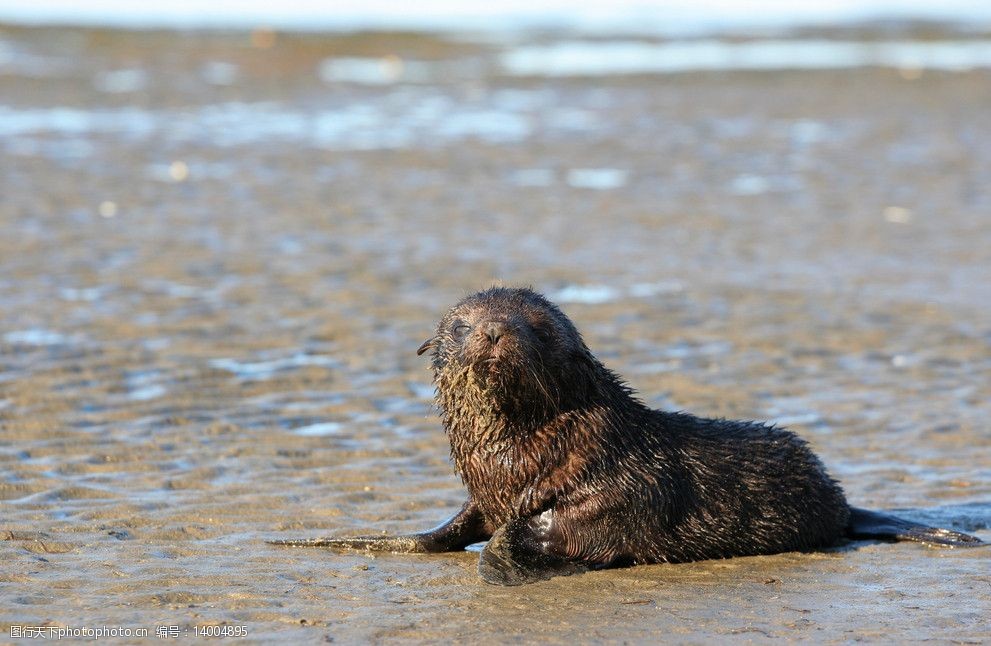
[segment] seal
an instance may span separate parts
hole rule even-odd
[[[453,462],[468,491],[468,500],[454,517],[429,532],[394,537],[376,536],[271,541],[281,545],[324,546],[409,553],[454,551],[487,539],[477,567],[482,580],[493,584],[516,585],[608,567],[692,561],[825,548],[849,539],[910,540],[949,546],[984,545],[975,537],[849,506],[842,490],[804,441],[789,431],[755,422],[702,418],[683,413],[652,410],[641,402],[626,383],[596,359],[569,318],[554,304],[530,289],[498,287],[465,297],[442,318],[435,333],[416,353],[431,352],[437,405],[450,443]]]

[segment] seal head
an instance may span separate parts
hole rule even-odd
[[[435,335],[419,347],[418,355],[432,349],[432,364],[438,395],[438,407],[449,417],[468,411],[476,418],[482,410],[515,427],[534,427],[585,402],[597,383],[596,362],[571,321],[552,303],[529,289],[492,288],[463,299],[441,319]]]

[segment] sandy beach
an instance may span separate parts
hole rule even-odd
[[[122,640],[211,638],[215,626],[243,627],[242,642],[429,643],[447,639],[539,643],[991,643],[991,549],[937,549],[915,544],[856,543],[823,552],[611,570],[508,590],[483,584],[476,575],[477,552],[422,557],[274,548],[265,539],[419,530],[433,526],[457,510],[464,498],[433,403],[428,362],[414,353],[452,302],[490,284],[531,285],[562,305],[598,356],[655,407],[779,423],[808,440],[855,504],[991,537],[991,71],[900,68],[580,74],[528,73],[506,65],[513,49],[548,42],[407,33],[292,34],[270,31],[128,31],[0,26],[0,587],[0,642],[25,626],[130,629]]]

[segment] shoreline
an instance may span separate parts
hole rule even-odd
[[[261,49],[243,35],[147,38],[126,32],[0,32],[30,73],[0,75],[7,119],[0,119],[0,190],[0,475],[3,632],[20,625],[160,627],[248,626],[248,640],[426,643],[443,639],[516,639],[529,643],[647,643],[662,633],[679,642],[783,640],[832,642],[991,641],[987,550],[937,550],[910,544],[857,543],[825,552],[610,570],[506,591],[478,582],[475,552],[423,557],[280,549],[263,544],[269,538],[420,530],[437,524],[464,499],[432,401],[429,368],[414,352],[451,302],[492,283],[528,284],[555,296],[603,363],[627,377],[648,405],[709,416],[779,421],[808,441],[855,505],[873,509],[910,508],[919,519],[991,537],[991,356],[989,348],[991,237],[990,85],[985,71],[905,75],[880,69],[560,78],[507,76],[486,68],[413,82],[355,83],[338,81],[322,67],[327,58],[397,56],[452,64],[491,52],[491,44],[416,38],[277,38]]]

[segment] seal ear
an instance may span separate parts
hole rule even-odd
[[[418,348],[416,353],[418,356],[423,354],[429,350],[434,348],[438,345],[439,341],[438,337],[435,336],[428,339]]]

